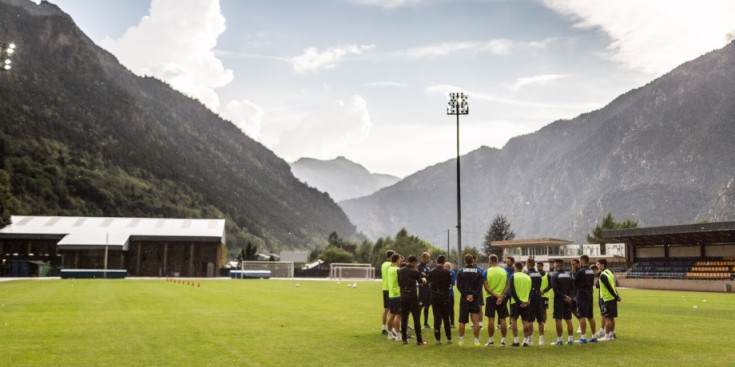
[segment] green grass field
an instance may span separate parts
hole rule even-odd
[[[194,287],[157,280],[129,280],[31,280],[0,282],[0,366],[306,366],[475,365],[479,364],[585,365],[732,366],[735,362],[732,352],[735,333],[735,296],[728,294],[635,290],[623,289],[617,328],[619,341],[559,347],[548,345],[556,336],[552,326],[546,333],[547,345],[527,348],[496,347],[480,348],[456,346],[457,330],[453,328],[455,345],[435,345],[432,331],[424,332],[428,345],[420,347],[388,341],[380,332],[380,282],[358,282],[357,289],[333,281],[279,280],[196,280],[202,287]],[[483,345],[488,339],[484,328],[480,334]]]

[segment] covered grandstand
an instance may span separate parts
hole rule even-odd
[[[603,238],[609,241],[622,242],[626,244],[626,260],[631,267],[624,278],[620,280],[622,285],[645,288],[705,290],[712,291],[728,291],[734,286],[735,272],[735,222],[718,222],[671,226],[612,230],[603,230]]]

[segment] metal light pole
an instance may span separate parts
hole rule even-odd
[[[447,115],[456,115],[457,137],[457,171],[456,169],[457,177],[457,220],[458,242],[458,267],[463,267],[463,262],[461,259],[462,255],[461,238],[461,201],[460,178],[460,153],[459,116],[462,115],[467,115],[469,111],[468,110],[467,96],[463,93],[450,93],[449,96],[450,97],[449,106],[447,109]]]
[[[11,68],[11,62],[12,64],[11,58],[15,51],[16,45],[12,42],[8,44],[4,43],[1,44],[0,53],[0,71],[9,71]]]

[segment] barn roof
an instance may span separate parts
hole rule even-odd
[[[36,216],[12,216],[10,225],[0,229],[0,239],[43,239],[58,240],[59,249],[86,249],[110,247],[122,250],[127,250],[130,241],[189,241],[216,242],[225,243],[225,219],[188,219],[154,218],[96,217]]]

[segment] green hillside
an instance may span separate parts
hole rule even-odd
[[[13,41],[17,46],[11,71],[0,74],[0,191],[4,212],[21,215],[63,215],[227,218],[228,248],[233,252],[251,241],[262,249],[272,250],[315,247],[335,231],[345,238],[355,236],[355,229],[340,208],[326,195],[303,184],[294,178],[287,163],[194,100],[177,92],[158,79],[137,77],[121,66],[113,56],[96,46],[76,27],[71,18],[51,4],[0,0],[0,42]]]

